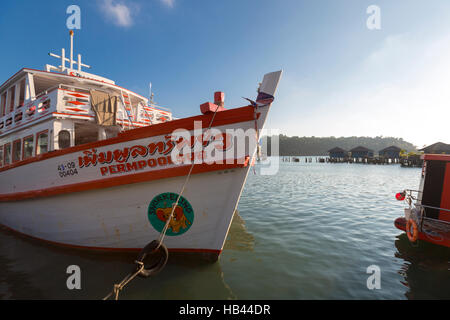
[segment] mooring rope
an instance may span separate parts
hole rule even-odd
[[[115,297],[115,300],[118,300],[118,297],[121,290],[141,272],[144,268],[144,263],[139,261],[135,261],[135,263],[139,264],[140,268],[133,274],[129,274],[119,283],[114,285],[113,291],[111,291],[108,295],[103,298],[103,300],[108,300],[114,293]]]
[[[175,210],[181,197],[184,192],[191,175],[194,167],[195,165],[195,160],[194,158],[192,163],[187,176],[175,203],[172,207],[171,213],[170,214],[163,229],[160,234],[158,248],[162,243],[166,234],[168,227],[173,216]],[[206,132],[210,131],[211,128],[215,117],[219,108],[219,106],[217,106],[212,117],[207,130],[206,131]],[[202,146],[202,152],[203,150],[203,144]],[[194,157],[195,159],[195,154]]]
[[[171,212],[159,236],[158,243],[157,247],[152,251],[157,251],[163,243],[163,241],[168,229],[168,227],[173,216],[175,210],[181,197],[184,192],[193,170],[195,163],[195,158],[193,161],[176,201],[173,205]],[[119,293],[124,287],[143,271],[145,267],[143,262],[135,260],[135,263],[139,265],[139,268],[133,273],[128,274],[120,283],[114,285],[113,289],[108,295],[103,298],[103,300],[107,300],[114,294],[115,296],[115,300],[118,300]],[[219,108],[217,105],[208,127],[207,132],[211,129],[214,119]],[[203,143],[202,146],[203,149]]]

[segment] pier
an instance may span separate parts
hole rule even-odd
[[[378,152],[378,156],[374,156],[374,151],[365,147],[361,146],[357,146],[349,151],[336,147],[328,151],[330,157],[326,158],[326,163],[351,163],[374,164],[384,165],[391,164],[399,164],[401,159],[400,155],[401,149],[395,146],[391,146],[383,149]]]

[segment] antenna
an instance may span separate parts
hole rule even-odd
[[[154,97],[154,93],[152,91],[152,84],[150,81],[149,86],[149,103],[151,104],[155,104],[153,99]]]

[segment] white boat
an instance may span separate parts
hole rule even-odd
[[[204,113],[194,117],[174,119],[170,110],[154,105],[151,100],[117,85],[112,80],[82,71],[82,67],[90,67],[81,62],[81,56],[73,60],[73,33],[71,33],[70,57],[66,59],[64,48],[59,55],[49,54],[61,60],[61,66],[46,65],[45,70],[23,68],[0,86],[0,223],[8,228],[31,237],[53,243],[72,247],[107,250],[139,250],[159,236],[179,194],[180,199],[168,228],[164,242],[170,251],[202,252],[217,259],[222,249],[248,173],[255,155],[256,145],[248,145],[244,154],[227,153],[236,146],[239,136],[256,128],[256,133],[263,128],[281,75],[281,71],[266,74],[258,90],[258,97],[247,106],[231,109],[223,109],[223,94],[217,94],[220,100],[201,106]],[[212,161],[204,151],[209,145],[227,161]],[[176,129],[183,129],[194,137],[191,146],[176,133]],[[241,132],[234,137],[226,133],[221,136],[207,137],[208,128],[225,132]],[[202,161],[189,162],[189,157],[203,155]],[[186,147],[193,152],[185,153]],[[203,129],[197,130],[200,123]]]

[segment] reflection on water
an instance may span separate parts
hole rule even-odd
[[[401,234],[395,242],[397,251],[394,255],[404,261],[398,273],[404,277],[403,285],[407,288],[405,295],[408,299],[450,299],[450,249],[422,241],[420,241],[416,244],[411,244],[405,234]]]
[[[415,246],[410,244],[403,232],[394,227],[394,219],[403,214],[404,205],[394,199],[395,193],[406,188],[416,189],[419,183],[420,168],[401,168],[396,165],[381,166],[376,165],[306,163],[303,159],[300,163],[281,163],[279,173],[273,176],[249,175],[222,254],[218,262],[213,264],[199,261],[195,255],[171,254],[164,270],[154,278],[146,279],[138,278],[125,287],[120,299],[450,299],[450,249],[422,242]],[[64,248],[32,240],[0,228],[0,299],[101,299],[111,291],[114,283],[119,283],[134,267],[135,253],[107,253]],[[68,290],[66,285],[68,265],[78,265],[81,269],[81,290]],[[381,271],[381,290],[367,289],[367,266],[378,265]]]
[[[254,247],[254,238],[252,234],[248,232],[246,227],[245,222],[241,216],[237,210],[234,215],[227,239],[224,246],[224,250],[252,251]]]
[[[0,264],[2,272],[0,274],[0,299],[101,299],[111,291],[114,283],[120,282],[134,267],[132,263],[136,257],[136,253],[123,253],[97,252],[78,249],[69,249],[62,247],[48,244],[19,235],[4,228],[0,228]],[[235,298],[230,289],[224,282],[220,263],[211,264],[206,261],[197,259],[196,256],[177,253],[172,253],[165,268],[157,277],[147,279],[137,278],[127,285],[120,295],[120,299],[231,299]],[[78,265],[81,270],[81,290],[68,290],[66,284],[68,276],[66,272],[68,265]]]
[[[103,290],[98,292],[106,291],[113,279],[113,274],[122,274],[130,270],[130,263],[132,257],[125,254],[116,254],[70,249],[51,245],[24,237],[0,227],[0,262],[2,269],[0,277],[0,297],[4,299],[62,299],[97,298],[96,293],[87,289],[95,285]],[[68,290],[66,286],[67,277],[66,270],[69,265],[77,265],[81,267],[82,285],[82,290]]]

